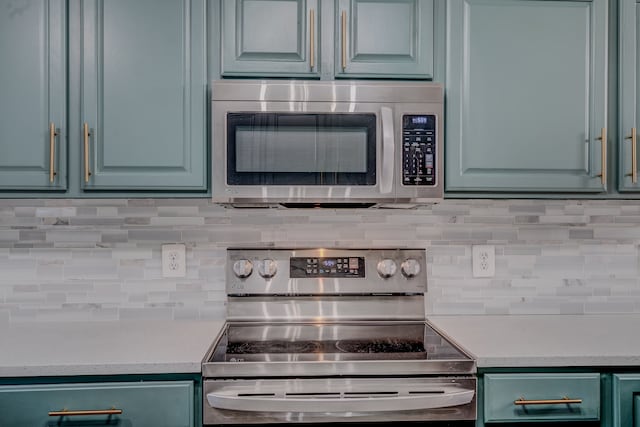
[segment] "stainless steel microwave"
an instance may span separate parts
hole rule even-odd
[[[221,80],[212,82],[212,194],[215,202],[243,206],[281,204],[287,206],[360,206],[428,203],[442,199],[443,192],[443,89],[441,84],[431,82],[256,80]]]

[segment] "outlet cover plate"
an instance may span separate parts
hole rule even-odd
[[[495,274],[495,247],[492,245],[474,245],[472,248],[472,261],[473,277],[493,277]]]
[[[164,244],[162,247],[162,273],[163,277],[186,277],[186,250],[184,244]]]

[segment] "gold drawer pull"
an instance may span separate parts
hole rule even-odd
[[[58,133],[56,130],[55,125],[52,121],[49,128],[50,157],[49,170],[49,177],[50,183],[54,182],[55,177],[57,174],[55,170],[55,141],[57,135],[58,137]]]
[[[83,125],[83,129],[84,139],[83,137],[84,145],[84,177],[85,183],[88,183],[91,175],[90,166],[89,143],[89,139],[91,135],[91,132],[87,123],[85,122]]]
[[[342,70],[344,71],[346,69],[347,51],[346,53],[347,45],[346,39],[347,35],[347,18],[346,11],[342,11],[341,15],[342,45],[341,60]]]
[[[310,69],[313,70],[315,66],[315,10],[311,9],[309,13],[310,15],[310,24],[309,22],[310,30],[309,28],[310,34]]]
[[[518,406],[531,405],[550,405],[573,404],[581,404],[583,399],[571,399],[567,397],[563,397],[562,399],[556,399],[534,400],[525,400],[524,396],[514,401],[514,405]]]
[[[65,416],[80,416],[103,415],[119,415],[124,412],[120,409],[110,408],[112,409],[96,410],[70,410],[64,409],[60,411],[51,411],[47,414],[52,417]]]
[[[637,138],[636,129],[635,127],[631,129],[631,135],[625,137],[625,140],[631,140],[632,158],[632,169],[631,173],[626,175],[632,177],[632,184],[636,184],[638,180],[637,171]]]
[[[601,182],[604,188],[607,184],[607,135],[606,128],[601,128],[601,135],[596,139],[601,141],[601,173],[597,176],[601,178]]]

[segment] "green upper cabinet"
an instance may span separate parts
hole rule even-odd
[[[448,0],[447,5],[447,28],[446,77],[447,95],[446,190],[452,191],[561,192],[602,192],[606,190],[607,38],[608,0],[564,1],[542,0]]]
[[[221,75],[226,76],[333,78],[432,78],[434,67],[434,0],[337,0],[333,2],[314,0],[222,0],[221,5]]]
[[[265,76],[319,77],[318,58],[319,20],[318,0],[223,0],[221,4],[222,10],[222,74],[226,76],[238,76],[259,74]]]
[[[434,27],[434,7],[433,0],[339,0],[335,16],[335,50],[334,60],[336,77],[395,77],[427,79],[433,77]]]
[[[0,190],[65,190],[67,186],[66,159],[66,33],[66,2],[62,0],[39,0],[35,1],[5,1],[0,4],[0,94]]]
[[[74,131],[81,135],[82,149],[78,161],[82,166],[82,190],[205,190],[207,173],[206,126],[206,99],[205,18],[204,0],[83,0],[81,8],[81,115],[81,122]]]
[[[620,90],[619,97],[620,106],[619,111],[619,130],[618,191],[638,191],[640,187],[638,180],[638,164],[637,129],[640,122],[640,68],[637,64],[640,57],[640,46],[638,40],[640,25],[640,7],[637,0],[621,0],[620,4],[619,39],[619,86]]]

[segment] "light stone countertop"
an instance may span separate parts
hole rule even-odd
[[[223,321],[147,321],[94,322],[23,323],[0,326],[0,377],[143,374],[201,373],[201,362],[223,325]],[[429,322],[475,357],[479,368],[514,367],[559,367],[640,366],[640,340],[636,339],[640,326],[640,315],[546,315],[524,316],[428,316]]]
[[[0,377],[95,375],[191,373],[201,373],[201,362],[223,325],[223,321],[170,321],[147,320],[143,321],[26,323],[0,325]]]
[[[429,321],[438,329],[451,338],[476,358],[478,368],[514,367],[573,367],[606,366],[640,366],[640,341],[637,337],[640,330],[640,315],[567,315],[443,316],[427,316]]]

